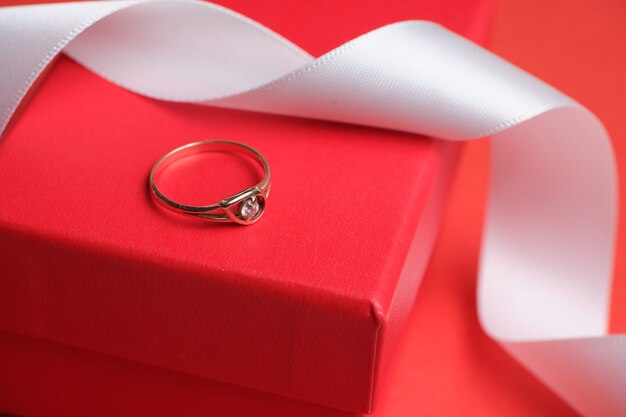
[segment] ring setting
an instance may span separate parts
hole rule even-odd
[[[152,197],[156,203],[165,208],[178,214],[218,222],[232,222],[242,225],[250,225],[256,223],[261,217],[265,211],[266,203],[270,189],[270,170],[266,160],[258,151],[251,147],[240,142],[217,140],[207,140],[192,143],[179,147],[165,154],[154,164],[149,177],[149,183]],[[166,196],[158,187],[156,179],[162,171],[175,161],[202,152],[229,152],[242,154],[251,157],[260,165],[264,172],[264,178],[257,184],[223,199],[217,203],[199,206],[182,204]]]
[[[239,211],[242,218],[247,220],[253,218],[258,213],[260,209],[260,205],[256,198],[257,197],[252,197],[241,203]]]

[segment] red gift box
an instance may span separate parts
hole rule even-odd
[[[4,204],[0,205],[0,262],[4,270],[0,285],[0,345],[8,360],[0,362],[0,410],[22,414],[109,415],[107,410],[67,405],[67,398],[46,394],[40,369],[55,369],[53,381],[65,381],[68,393],[85,391],[75,380],[91,381],[100,396],[114,395],[136,405],[125,410],[151,410],[153,416],[165,410],[159,401],[146,406],[144,396],[169,394],[172,380],[185,379],[203,399],[221,397],[222,415],[242,413],[249,407],[259,414],[300,413],[350,415],[373,410],[436,235],[443,200],[458,149],[453,145],[396,132],[315,121],[153,101],[111,85],[66,58],[61,58],[0,145],[0,183]],[[262,151],[273,169],[272,193],[264,219],[250,228],[204,223],[171,215],[151,203],[146,179],[153,162],[164,152],[183,143],[206,138],[225,138],[245,142]],[[270,3],[222,2],[283,34],[315,55],[372,29],[398,20],[421,19],[434,20],[476,41],[485,41],[492,1],[408,3],[399,0],[367,6],[360,2],[315,2],[272,7]],[[164,178],[169,186],[189,198],[198,199],[226,195],[250,181],[254,173],[242,171],[241,160],[220,157],[204,175],[189,176],[207,157],[181,165],[182,175]],[[121,382],[124,377],[137,383],[132,397],[101,387]],[[237,412],[230,408],[237,398],[245,399]],[[207,175],[221,174],[219,183],[207,182]]]

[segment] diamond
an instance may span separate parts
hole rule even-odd
[[[240,213],[241,217],[245,220],[249,220],[255,217],[259,211],[260,207],[259,203],[255,197],[253,197],[248,199],[241,205],[240,209]]]

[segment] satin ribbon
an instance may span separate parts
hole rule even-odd
[[[626,415],[626,336],[607,334],[613,251],[616,226],[616,172],[610,141],[601,123],[583,106],[539,80],[481,48],[435,24],[418,21],[401,22],[370,32],[316,59],[293,44],[253,21],[217,5],[184,0],[110,1],[0,8],[0,107],[4,110],[0,124],[0,134],[34,81],[56,55],[62,51],[101,76],[128,89],[153,98],[361,124],[423,134],[447,140],[464,140],[492,135],[491,186],[481,259],[478,293],[479,316],[484,329],[525,366],[582,414],[602,417]]]

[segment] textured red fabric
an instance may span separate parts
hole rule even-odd
[[[387,368],[411,305],[433,240],[455,147],[401,133],[335,124],[152,101],[116,87],[61,57],[0,145],[0,186],[5,204],[0,205],[0,262],[4,268],[0,286],[0,329],[237,385],[354,411],[371,411],[381,375]],[[249,228],[209,224],[174,216],[152,205],[147,190],[147,173],[158,156],[175,146],[201,138],[227,138],[246,142],[262,151],[271,164],[274,177],[267,213],[261,223]],[[282,33],[316,55],[385,23],[417,18],[435,20],[477,41],[485,40],[492,1],[397,2],[376,3],[323,1],[289,5],[282,2],[222,2]],[[220,165],[202,172],[202,176],[168,175],[169,187],[177,185],[183,195],[196,199],[238,189],[254,172],[237,173],[241,160],[209,157]],[[28,394],[29,378],[42,382],[36,360],[4,363],[22,384],[14,385],[10,378],[3,378],[3,391],[20,392],[4,398],[37,398],[36,392]],[[55,362],[55,351],[46,356],[48,344],[33,348],[33,341],[6,334],[6,352],[23,350]],[[79,378],[86,360],[73,361],[69,350],[61,350],[68,379]],[[36,410],[16,401],[9,411],[37,414]],[[224,178],[219,188],[213,187],[208,176]],[[184,169],[196,167],[198,160],[186,162]]]

